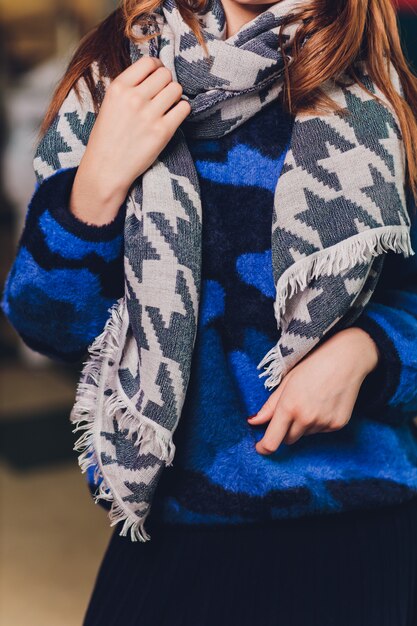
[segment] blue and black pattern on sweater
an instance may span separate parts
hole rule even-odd
[[[364,328],[377,341],[381,354],[381,366],[365,381],[350,423],[340,431],[305,437],[292,446],[283,445],[269,457],[259,455],[253,447],[266,428],[249,426],[245,418],[256,412],[269,396],[255,366],[278,338],[273,308],[275,290],[272,275],[270,230],[273,194],[286,152],[292,124],[274,102],[243,125],[219,140],[189,140],[200,180],[203,205],[203,254],[201,307],[190,381],[182,417],[174,436],[177,450],[173,466],[166,468],[158,485],[151,517],[157,522],[203,524],[243,523],[376,506],[401,501],[417,494],[417,438],[412,418],[417,412],[417,263],[414,256],[407,259],[388,253],[377,292],[356,324]],[[122,238],[123,207],[113,224],[102,227],[87,226],[69,213],[67,205],[75,170],[66,170],[43,182],[32,199],[17,257],[8,279],[3,302],[4,311],[28,344],[51,356],[69,360],[79,357],[106,322],[108,307],[123,293]]]
[[[77,219],[68,209],[68,200],[76,172],[74,168],[60,171],[38,185],[29,205],[16,259],[8,276],[3,301],[4,311],[27,344],[34,349],[51,357],[70,362],[82,357],[88,345],[103,328],[108,308],[123,294],[123,230],[124,206],[112,223],[101,227],[87,224]]]

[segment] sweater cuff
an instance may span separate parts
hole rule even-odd
[[[360,390],[357,401],[357,406],[373,413],[382,409],[385,409],[384,413],[389,417],[386,411],[399,385],[401,372],[401,361],[395,346],[391,339],[381,327],[373,320],[365,315],[361,315],[353,326],[360,328],[369,334],[377,346],[379,353],[379,361],[376,369],[369,374],[365,379]],[[396,410],[394,419],[397,420],[397,412]]]
[[[117,214],[113,220],[107,224],[101,225],[96,225],[85,222],[74,215],[69,208],[69,200],[73,184],[78,168],[74,167],[58,171],[43,181],[36,190],[31,203],[36,205],[42,211],[47,208],[58,224],[59,224],[67,231],[86,241],[97,242],[110,241],[122,233],[125,216],[126,200],[121,206]]]

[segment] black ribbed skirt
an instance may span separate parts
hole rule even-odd
[[[402,504],[366,511],[356,511],[291,520],[283,520],[262,526],[225,528],[177,527],[149,527],[153,537],[150,542],[134,544],[114,533],[101,566],[83,626],[417,626],[417,499]]]

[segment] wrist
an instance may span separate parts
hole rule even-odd
[[[118,214],[119,210],[125,199],[128,192],[129,186],[122,181],[118,180],[113,176],[108,176],[104,168],[100,169],[93,163],[83,157],[81,161],[76,174],[71,192],[69,207],[71,212],[79,219],[87,223],[101,226],[112,222]]]
[[[356,357],[360,372],[362,372],[364,378],[365,377],[376,369],[380,360],[380,355],[378,347],[374,340],[366,331],[361,328],[354,326],[343,330],[340,334],[344,334],[344,339],[348,341],[351,348],[355,350]]]

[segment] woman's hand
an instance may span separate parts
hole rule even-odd
[[[371,337],[361,329],[353,327],[338,332],[310,353],[288,373],[257,414],[247,419],[251,425],[258,425],[270,422],[261,440],[256,443],[256,450],[262,454],[270,454],[277,450],[281,443],[293,444],[304,435],[338,430],[344,427],[350,419],[361,385],[368,374],[375,369],[378,363],[378,349]]]
[[[70,209],[80,220],[99,225],[104,224],[113,220],[125,198],[131,185],[135,179],[148,169],[169,141],[178,127],[191,111],[190,104],[185,100],[181,100],[182,88],[178,82],[173,81],[171,73],[158,58],[143,57],[124,70],[108,87],[75,178],[70,201]]]

